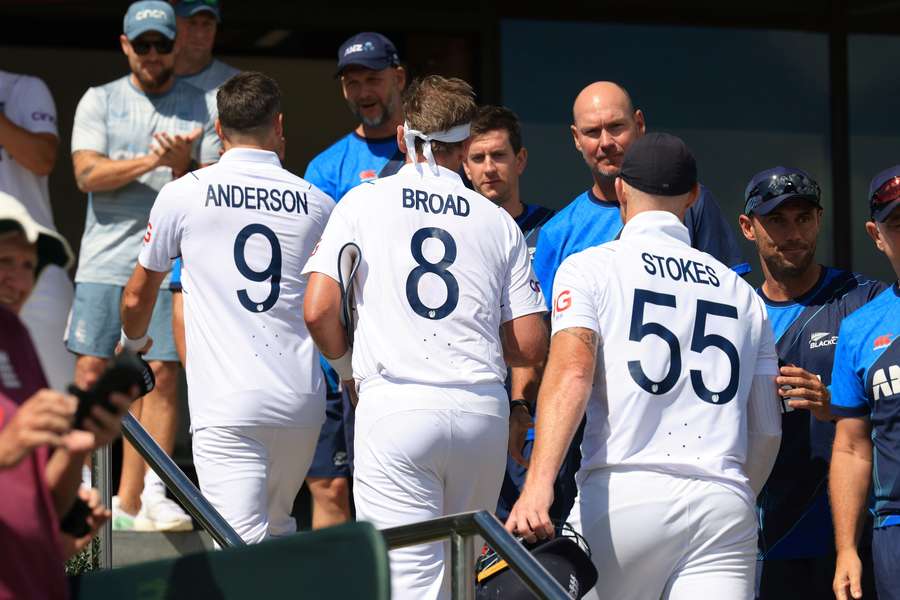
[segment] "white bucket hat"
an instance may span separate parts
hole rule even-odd
[[[23,232],[28,242],[37,245],[38,262],[36,275],[48,264],[55,264],[67,269],[73,263],[73,254],[69,245],[61,235],[54,231],[37,223],[30,215],[24,205],[11,195],[0,192],[0,234],[15,230],[19,230]]]

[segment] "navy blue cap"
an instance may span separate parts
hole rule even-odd
[[[745,214],[766,215],[787,200],[798,199],[807,200],[821,208],[821,192],[818,184],[810,175],[801,169],[777,166],[757,173],[753,176],[745,189]]]
[[[155,0],[142,0],[131,4],[124,18],[123,31],[129,40],[134,40],[142,34],[151,31],[159,32],[170,40],[176,38],[176,26],[175,17],[172,7],[166,2]]]
[[[381,70],[393,66],[399,66],[399,59],[396,48],[392,42],[382,34],[374,32],[362,32],[351,37],[340,46],[338,53],[338,66],[336,76],[340,75],[347,66],[355,65],[374,70]]]
[[[869,191],[870,212],[873,221],[883,222],[900,203],[900,165],[895,165],[877,174],[870,182]]]
[[[639,138],[630,145],[625,153],[619,177],[630,186],[649,194],[667,196],[677,196],[689,192],[697,184],[697,168],[695,159],[690,150],[680,138],[666,133],[649,133]]]
[[[218,22],[221,22],[221,9],[219,0],[179,0],[174,4],[174,9],[176,16],[186,18],[190,17],[198,13],[205,11],[212,13]]]

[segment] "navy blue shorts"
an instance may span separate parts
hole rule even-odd
[[[352,470],[352,460],[354,409],[346,395],[340,392],[329,392],[326,398],[326,419],[322,426],[312,463],[307,474],[308,477],[331,478],[343,477],[350,478]]]
[[[873,530],[873,555],[875,584],[879,600],[900,600],[900,525],[896,525]]]

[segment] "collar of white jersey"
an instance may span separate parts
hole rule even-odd
[[[241,161],[250,162],[268,163],[281,167],[281,162],[276,153],[271,151],[253,148],[246,148],[238,147],[236,148],[231,148],[222,155],[219,162]]]
[[[667,211],[654,211],[642,212],[631,218],[621,231],[620,238],[643,235],[664,236],[676,239],[688,245],[691,243],[689,231],[676,215]]]
[[[413,176],[423,178],[443,178],[462,185],[463,183],[459,174],[441,165],[435,165],[437,173],[433,172],[430,168],[418,168],[414,163],[405,163],[397,173],[409,176]]]

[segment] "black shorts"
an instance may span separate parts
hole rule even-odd
[[[354,410],[346,394],[338,393],[328,393],[326,400],[326,418],[321,430],[316,450],[307,476],[323,478],[351,477],[352,467],[353,431]]]

